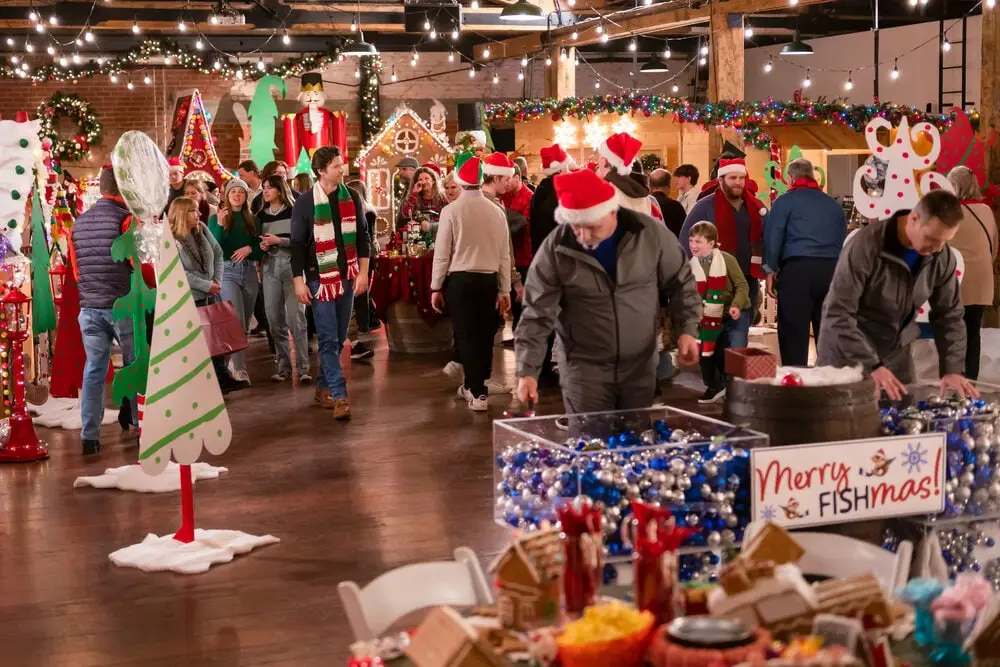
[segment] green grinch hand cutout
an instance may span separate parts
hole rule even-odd
[[[777,197],[787,192],[790,186],[788,174],[788,164],[795,160],[803,158],[802,150],[796,145],[790,149],[788,160],[783,170],[779,163],[773,160],[768,162],[765,166],[764,179],[769,189],[777,192]],[[814,165],[814,171],[818,176],[817,180],[821,189],[826,187],[826,177],[825,170],[820,167]],[[780,179],[774,178],[773,173],[780,173],[783,177]]]

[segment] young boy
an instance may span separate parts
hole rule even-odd
[[[704,306],[703,315],[699,327],[699,336],[701,344],[701,368],[706,390],[699,402],[703,404],[714,403],[724,398],[726,392],[724,366],[725,349],[728,345],[728,324],[725,320],[726,314],[734,322],[739,319],[741,309],[750,308],[748,284],[735,257],[716,248],[718,234],[715,225],[703,220],[692,226],[689,236],[689,245],[692,256],[690,263]]]

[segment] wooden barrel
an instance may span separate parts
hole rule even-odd
[[[808,387],[789,387],[764,383],[749,382],[738,378],[731,378],[728,385],[724,419],[734,424],[744,425],[769,435],[772,446],[828,442],[876,437],[880,435],[880,416],[874,396],[874,383],[869,379],[849,384]]]
[[[389,349],[394,352],[411,353],[434,353],[453,350],[453,330],[449,319],[440,319],[433,327],[429,327],[422,318],[414,305],[403,301],[396,301],[389,306],[387,315],[386,332]]]

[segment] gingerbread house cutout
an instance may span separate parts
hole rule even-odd
[[[449,607],[438,607],[431,611],[419,627],[406,650],[406,654],[416,667],[510,667],[510,663],[502,656],[496,653],[486,639],[484,638],[453,609]]]
[[[216,152],[211,131],[211,119],[197,88],[190,95],[178,99],[171,127],[173,138],[167,150],[167,156],[178,156],[185,169],[185,178],[194,178],[206,181],[213,181],[221,188],[232,176],[223,166]]]
[[[439,166],[444,173],[451,151],[446,139],[434,131],[411,109],[403,103],[387,121],[383,128],[360,152],[355,162],[364,178],[368,190],[369,200],[380,219],[393,222],[397,217],[396,204],[393,195],[397,163],[404,157],[414,157],[420,165],[430,162]]]
[[[563,566],[563,546],[559,529],[553,528],[537,532],[517,535],[499,555],[490,568],[496,582],[498,615],[502,626],[526,631],[538,625],[550,624],[558,618],[560,606]]]

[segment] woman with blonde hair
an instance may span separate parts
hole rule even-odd
[[[961,293],[967,337],[965,377],[971,380],[978,379],[981,351],[980,330],[983,316],[987,307],[993,304],[994,294],[993,261],[998,251],[998,228],[991,208],[984,203],[979,183],[973,171],[964,165],[951,169],[948,176],[957,197],[961,200],[963,216],[956,233],[949,245],[961,254],[965,264],[965,275],[961,285]]]
[[[201,180],[190,178],[184,181],[183,191],[186,198],[190,199],[196,203],[198,208],[200,221],[207,224],[210,216],[217,213],[217,208],[211,206],[207,200],[205,185]]]
[[[455,179],[455,171],[453,170],[447,173],[443,178],[443,188],[445,197],[448,204],[456,201],[462,192],[461,186],[459,184]]]
[[[259,289],[257,274],[257,263],[261,256],[260,240],[261,232],[260,223],[251,211],[248,200],[250,191],[246,182],[238,178],[233,178],[226,184],[225,195],[217,215],[211,217],[208,228],[222,248],[224,263],[222,290],[223,298],[233,304],[237,314],[246,329],[249,323]],[[231,354],[234,378],[250,383],[247,371],[245,350]]]
[[[222,249],[217,241],[200,220],[196,203],[187,197],[176,198],[171,204],[168,213],[168,221],[177,245],[180,261],[186,275],[192,296],[197,306],[203,306],[216,301],[221,293],[223,277],[223,262]],[[245,388],[249,384],[234,379],[226,367],[224,358],[220,356],[212,359],[221,390],[225,393]]]

